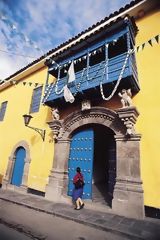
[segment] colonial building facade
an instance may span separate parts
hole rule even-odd
[[[160,203],[157,197],[159,176],[158,171],[159,161],[158,163],[159,132],[151,132],[148,127],[149,122],[153,120],[155,113],[159,119],[157,99],[158,95],[158,83],[151,82],[150,76],[160,75],[158,64],[158,45],[160,36],[158,31],[159,1],[137,0],[126,6],[62,45],[43,56],[35,62],[11,76],[0,86],[1,92],[0,98],[2,103],[1,112],[5,112],[6,107],[5,102],[15,103],[15,94],[23,90],[23,108],[20,104],[16,104],[15,124],[19,124],[21,131],[15,135],[15,130],[11,129],[13,121],[8,120],[12,115],[10,110],[7,124],[3,121],[0,129],[2,136],[6,134],[8,125],[9,133],[15,136],[5,143],[0,143],[1,149],[5,149],[1,167],[2,180],[3,187],[19,190],[42,192],[48,200],[55,201],[70,202],[73,188],[73,177],[77,166],[81,167],[85,182],[83,197],[88,202],[88,207],[92,206],[126,216],[143,218],[145,214],[145,206],[159,209]],[[34,126],[41,126],[40,130],[30,129],[20,123],[20,116],[28,112],[32,114]],[[152,92],[152,105],[147,97],[148,90]],[[35,89],[22,86],[29,84],[35,86],[35,78],[37,82]],[[158,118],[152,128],[158,129]],[[155,156],[151,165],[150,160],[151,156]],[[28,103],[27,96],[30,96],[30,107]],[[148,63],[152,57],[152,64]],[[149,68],[149,75],[145,73]],[[12,85],[15,80],[17,85]],[[147,147],[149,141],[151,146]]]

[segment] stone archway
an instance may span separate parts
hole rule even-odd
[[[26,141],[19,141],[13,148],[11,154],[9,158],[6,172],[5,176],[3,180],[2,187],[6,189],[8,189],[19,190],[25,192],[27,191],[27,186],[29,170],[29,165],[31,161],[30,156],[29,146]],[[11,184],[11,182],[15,160],[16,156],[15,155],[16,151],[19,147],[23,147],[24,148],[26,152],[26,156],[24,160],[25,161],[23,174],[22,183],[20,187],[17,187]]]
[[[115,133],[116,149],[116,162],[117,166],[116,181],[114,192],[114,196],[112,204],[112,209],[115,213],[127,216],[136,217],[144,217],[144,208],[143,197],[142,182],[140,176],[140,151],[139,147],[140,135],[135,133],[134,125],[139,114],[135,107],[131,107],[120,109],[113,111],[109,109],[100,107],[93,107],[87,111],[78,111],[71,114],[62,120],[54,120],[48,124],[52,130],[55,137],[55,149],[53,166],[49,178],[49,182],[46,188],[46,198],[54,201],[65,200],[67,196],[66,196],[68,181],[68,161],[70,146],[70,142],[73,132],[80,127],[89,124],[99,124],[111,129]]]

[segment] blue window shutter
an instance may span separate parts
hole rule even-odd
[[[33,91],[32,100],[30,108],[30,113],[38,112],[39,110],[41,98],[42,92],[42,85],[41,87],[35,88]]]
[[[3,121],[5,115],[7,104],[9,102],[5,101],[7,102],[3,102],[1,105],[0,112],[0,121]]]

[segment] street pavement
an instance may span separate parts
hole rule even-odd
[[[119,234],[125,238],[141,240],[160,240],[160,220],[156,219],[147,218],[147,217],[143,220],[133,219],[120,216],[111,213],[89,209],[85,205],[85,208],[79,211],[74,210],[73,206],[66,204],[52,202],[45,199],[44,197],[36,196],[32,194],[24,194],[13,191],[5,190],[0,188],[0,199],[4,201],[16,204],[41,212],[54,216],[64,218],[62,219],[67,219],[89,226],[108,232],[112,233]],[[3,222],[3,216],[0,216],[0,217]]]
[[[125,236],[118,233],[107,232],[102,230],[66,219],[42,212],[33,210],[34,209],[27,208],[20,205],[11,203],[0,199],[0,216],[4,216],[3,217],[2,223],[4,227],[7,226],[7,228],[0,229],[0,240],[21,240],[26,240],[26,236],[33,240],[67,240],[65,239],[74,240],[98,240],[96,239],[105,240],[130,240],[130,238]],[[21,238],[18,238],[18,233],[21,233]],[[16,235],[18,239],[14,238]],[[2,236],[6,238],[3,239]]]
[[[33,239],[27,236],[22,233],[15,230],[9,227],[2,224],[0,224],[0,240],[23,240],[21,239],[26,240],[33,240]]]

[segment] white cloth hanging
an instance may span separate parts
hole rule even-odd
[[[75,75],[74,66],[74,62],[72,61],[68,71],[68,83],[70,83],[74,81],[75,81]]]
[[[67,86],[66,84],[64,87],[64,98],[66,102],[68,102],[73,103],[75,99],[71,92]]]

